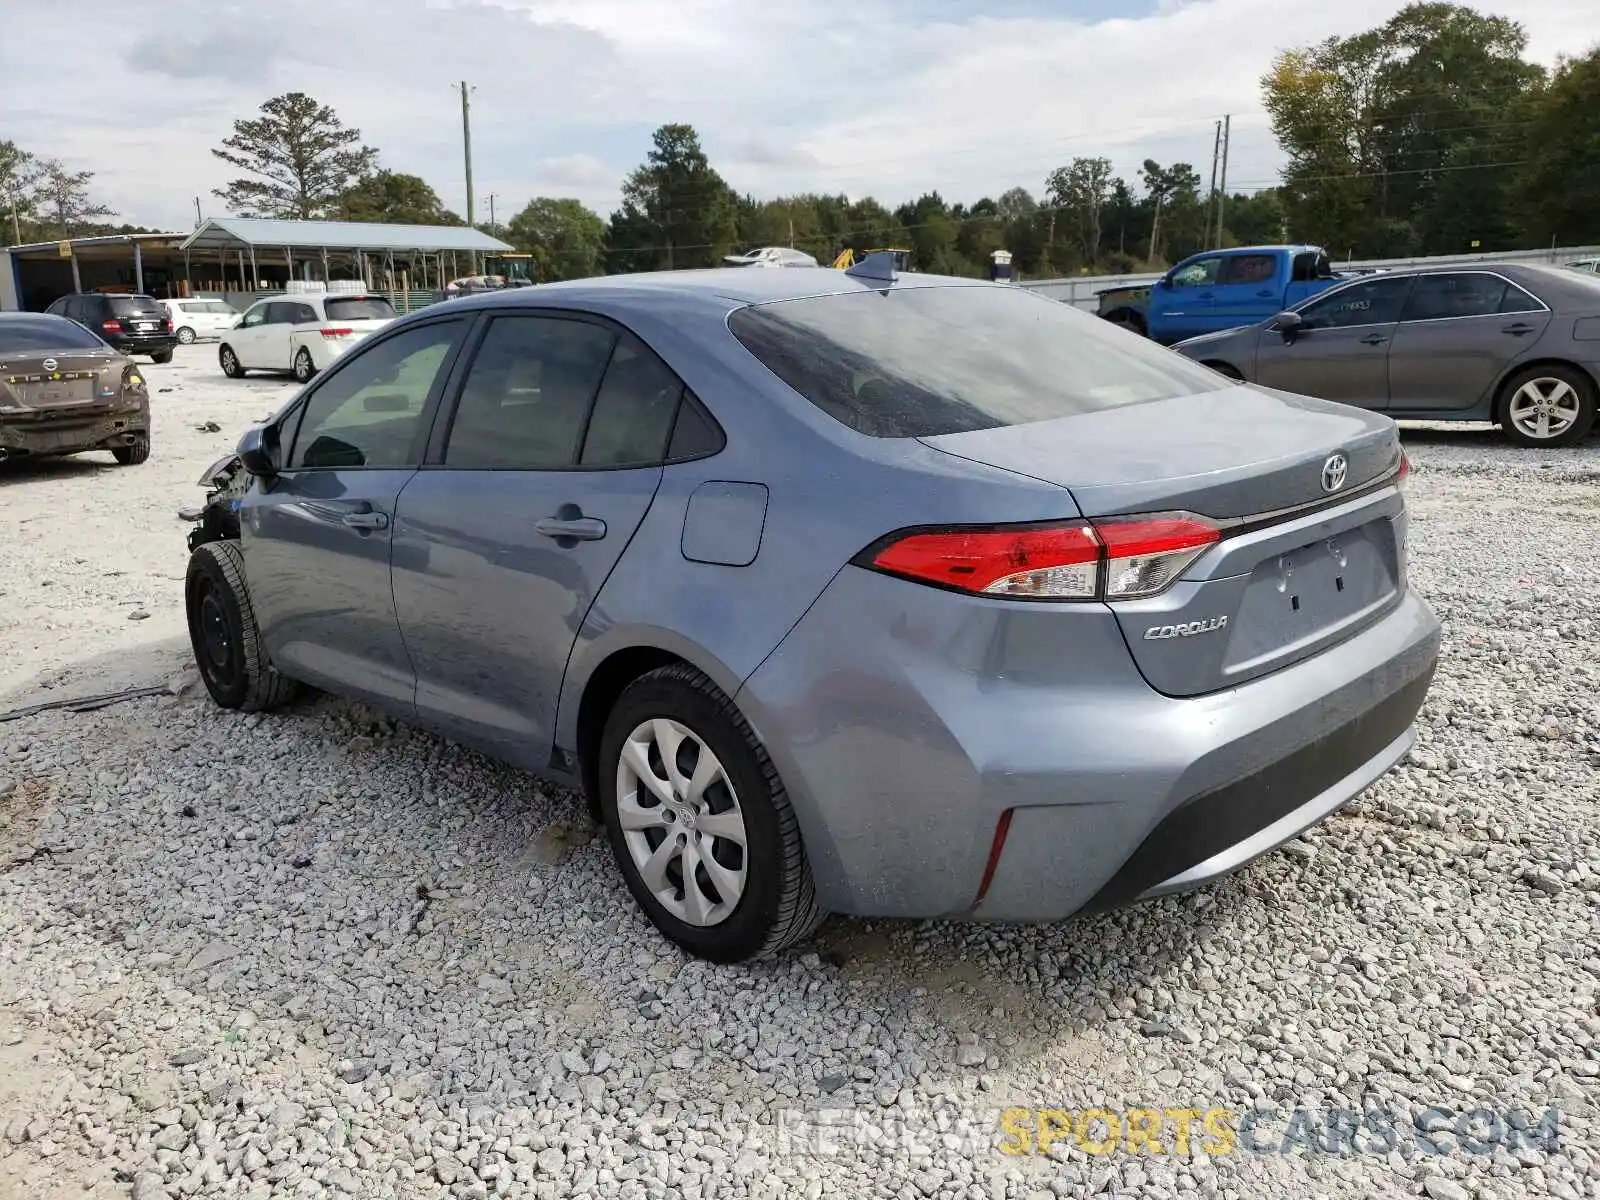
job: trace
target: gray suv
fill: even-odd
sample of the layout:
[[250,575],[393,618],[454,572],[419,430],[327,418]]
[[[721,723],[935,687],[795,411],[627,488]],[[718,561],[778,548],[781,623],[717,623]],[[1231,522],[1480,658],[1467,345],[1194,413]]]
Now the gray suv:
[[185,594],[193,646],[208,691],[222,706],[253,711],[288,702],[301,682],[359,699],[586,793],[634,898],[659,929],[691,953],[727,961],[776,950],[803,938],[826,913],[1039,921],[1192,887],[1228,873],[1341,807],[1404,755],[1438,654],[1438,623],[1406,581],[1405,459],[1386,417],[1240,386],[1139,337],[1014,287],[905,275],[872,261],[850,272],[720,270],[582,281],[463,299],[400,319],[342,359],[206,474],[213,491],[193,533]]

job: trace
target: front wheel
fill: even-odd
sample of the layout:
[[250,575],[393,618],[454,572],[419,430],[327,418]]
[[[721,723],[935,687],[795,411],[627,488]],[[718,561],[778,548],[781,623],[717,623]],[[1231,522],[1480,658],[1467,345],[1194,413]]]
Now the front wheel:
[[600,746],[600,805],[612,851],[632,895],[658,929],[686,951],[714,962],[733,962],[776,952],[807,937],[822,921],[799,829],[785,790],[764,748],[732,702],[704,676],[685,664],[650,671],[627,687],[607,720]]
[[1593,380],[1577,369],[1561,365],[1532,367],[1506,381],[1501,422],[1508,439],[1525,446],[1567,446],[1582,440],[1590,431],[1596,421],[1596,388]]
[[245,374],[245,370],[232,347],[225,344],[219,348],[219,363],[223,372],[227,377],[235,379],[242,378]]
[[191,552],[185,583],[186,616],[194,655],[202,679],[213,700],[222,707],[250,712],[278,707],[292,699],[298,685],[277,672],[267,656],[254,615],[246,579],[243,552],[236,540],[202,543]]
[[196,335],[194,329],[187,327],[181,327],[176,334],[177,340],[180,344],[187,345],[193,344],[196,340]]
[[293,364],[293,376],[296,381],[303,384],[308,382],[316,375],[316,367],[308,350],[302,347],[295,356]]

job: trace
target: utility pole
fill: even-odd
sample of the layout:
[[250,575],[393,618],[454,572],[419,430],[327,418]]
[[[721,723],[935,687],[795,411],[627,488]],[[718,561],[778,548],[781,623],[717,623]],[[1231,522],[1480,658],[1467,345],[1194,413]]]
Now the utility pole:
[[1211,167],[1211,176],[1206,209],[1206,249],[1215,248],[1220,242],[1220,238],[1214,243],[1211,239],[1214,212],[1216,204],[1218,168],[1222,134],[1222,122],[1219,118],[1215,125],[1213,156]]
[[1227,175],[1231,128],[1231,114],[1227,114],[1223,120],[1220,188],[1217,199],[1217,246],[1221,248],[1223,241],[1227,184]]
[[1159,225],[1162,205],[1165,193],[1164,187],[1157,193],[1154,211],[1151,237],[1148,255],[1149,261],[1153,263],[1159,260]]
[[[470,228],[475,227],[475,207],[473,187],[469,87],[468,83],[463,80],[459,85],[461,98],[465,176],[466,204],[466,225]],[[476,270],[476,255],[473,251],[471,269]]]
[[201,201],[199,196],[194,197],[196,213],[196,228],[203,224],[203,217],[201,209]]
[[489,206],[489,215],[490,233],[492,237],[497,235],[497,228],[495,210],[496,194],[490,193],[487,198]]

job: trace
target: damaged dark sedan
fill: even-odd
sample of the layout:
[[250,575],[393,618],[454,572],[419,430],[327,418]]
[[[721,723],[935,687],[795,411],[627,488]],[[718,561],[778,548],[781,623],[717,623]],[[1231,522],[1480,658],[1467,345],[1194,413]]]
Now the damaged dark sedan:
[[23,457],[59,456],[97,450],[109,451],[121,466],[146,462],[150,452],[150,417],[148,388],[141,370],[132,360],[74,321],[50,314],[0,313],[0,462]]

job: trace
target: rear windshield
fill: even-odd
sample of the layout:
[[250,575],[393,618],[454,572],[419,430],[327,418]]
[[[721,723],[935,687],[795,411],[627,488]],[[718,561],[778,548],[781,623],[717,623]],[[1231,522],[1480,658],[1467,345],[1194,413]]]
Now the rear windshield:
[[1009,286],[950,286],[873,290],[771,303],[739,309],[729,317],[729,328],[747,350],[803,397],[854,431],[877,437],[925,437],[1028,423],[1148,401],[1218,390],[1228,384],[1219,375],[1174,353],[1065,305]]
[[162,306],[152,297],[140,295],[120,295],[110,297],[112,311],[118,315],[145,313],[157,316],[165,315]]
[[388,301],[380,298],[328,298],[325,305],[328,319],[351,320],[376,319],[388,319],[397,316],[397,312]]
[[56,352],[78,350],[104,350],[108,347],[101,339],[75,322],[59,317],[17,317],[0,318],[0,353]]

